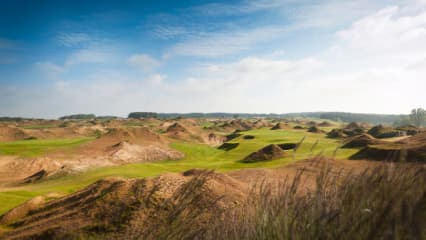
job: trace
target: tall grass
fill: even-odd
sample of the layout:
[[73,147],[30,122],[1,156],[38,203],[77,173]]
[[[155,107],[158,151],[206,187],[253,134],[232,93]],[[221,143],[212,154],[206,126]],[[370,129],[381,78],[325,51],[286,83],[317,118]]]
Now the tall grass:
[[426,239],[426,179],[425,168],[418,165],[396,164],[389,164],[366,170],[360,174],[337,172],[325,164],[317,177],[313,188],[306,189],[303,184],[305,172],[301,170],[293,179],[284,179],[281,183],[274,184],[263,182],[254,187],[246,202],[234,209],[225,211],[217,207],[207,208],[214,205],[215,199],[210,199],[209,204],[201,204],[202,192],[197,189],[201,189],[209,176],[205,173],[195,178],[187,184],[188,188],[183,188],[169,205],[169,211],[164,212],[166,215],[153,220],[155,228],[150,228],[149,234],[138,235],[137,239],[274,239]]

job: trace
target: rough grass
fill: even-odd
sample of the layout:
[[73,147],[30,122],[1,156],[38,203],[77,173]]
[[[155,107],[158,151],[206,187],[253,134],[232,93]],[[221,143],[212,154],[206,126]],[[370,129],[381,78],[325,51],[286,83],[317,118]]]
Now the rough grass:
[[[142,230],[150,234],[130,236],[126,239],[251,239],[255,240],[294,239],[425,239],[426,233],[424,222],[426,215],[426,176],[424,168],[414,165],[389,165],[365,170],[359,174],[350,173],[337,175],[325,165],[320,174],[316,179],[315,188],[305,191],[303,184],[303,170],[292,179],[285,179],[280,183],[274,185],[262,183],[253,189],[246,202],[235,208],[225,212],[217,208],[197,208],[197,201],[190,201],[198,198],[197,189],[190,188],[188,192],[181,193],[189,200],[182,202],[178,202],[176,206],[181,214],[172,211],[152,223],[156,227],[150,231]],[[191,181],[198,182],[190,184],[202,188],[204,181],[202,176]],[[202,224],[198,223],[200,216],[204,216]]]
[[15,155],[23,157],[35,157],[40,156],[50,151],[54,150],[71,148],[82,144],[94,139],[95,138],[89,137],[82,137],[78,138],[63,139],[43,140],[24,140],[8,142],[0,142],[0,155]]
[[[272,131],[268,129],[259,129],[250,131],[242,132],[243,136],[238,137],[229,142],[241,143],[238,147],[229,151],[220,150],[216,148],[203,144],[176,142],[170,145],[175,149],[184,153],[186,158],[179,160],[174,160],[151,163],[133,164],[111,167],[106,167],[95,169],[79,174],[70,175],[33,184],[26,185],[16,191],[9,191],[8,193],[0,192],[0,202],[5,203],[0,205],[0,214],[37,195],[44,195],[52,192],[65,193],[70,193],[82,188],[100,179],[110,176],[119,176],[131,178],[140,178],[154,176],[169,172],[182,172],[194,168],[210,169],[222,172],[246,168],[256,168],[263,167],[270,168],[282,166],[297,160],[305,159],[309,157],[317,155],[321,153],[326,156],[331,156],[336,155],[337,158],[345,159],[354,154],[358,150],[354,149],[340,149],[335,153],[336,148],[341,144],[336,140],[326,138],[324,134],[312,134],[304,131],[292,130],[278,130]],[[19,153],[31,156],[35,156],[52,149],[63,147],[68,147],[78,145],[91,139],[85,138],[83,139],[69,139],[48,141],[38,140],[19,141],[18,143],[7,148],[12,153],[17,154]],[[303,143],[294,155],[292,150],[289,151],[290,155],[284,158],[271,161],[252,163],[249,164],[240,162],[244,157],[253,152],[272,143],[276,144],[285,143],[296,143],[305,137]],[[244,135],[252,135],[256,138],[249,141],[243,139]],[[312,147],[318,140],[316,147],[311,151]],[[7,143],[0,143],[0,149],[3,149],[2,145]]]

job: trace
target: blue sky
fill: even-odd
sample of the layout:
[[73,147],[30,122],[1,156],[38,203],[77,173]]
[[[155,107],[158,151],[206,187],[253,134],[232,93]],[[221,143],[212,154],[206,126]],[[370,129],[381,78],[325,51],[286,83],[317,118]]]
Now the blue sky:
[[0,115],[50,118],[73,113],[89,113],[124,116],[131,111],[183,112],[258,112],[341,111],[391,113],[404,113],[425,103],[426,75],[426,7],[425,0],[382,1],[307,0],[165,1],[9,1],[0,1]]

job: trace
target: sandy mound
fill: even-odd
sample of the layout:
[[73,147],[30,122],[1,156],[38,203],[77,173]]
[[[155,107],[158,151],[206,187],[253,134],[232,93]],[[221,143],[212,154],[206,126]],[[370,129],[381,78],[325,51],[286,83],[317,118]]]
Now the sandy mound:
[[[13,223],[14,229],[8,232],[3,236],[7,239],[60,239],[77,237],[81,234],[89,234],[114,232],[114,239],[123,239],[128,235],[127,228],[140,229],[144,231],[156,228],[155,222],[162,221],[173,208],[179,206],[180,202],[186,202],[183,194],[189,186],[191,180],[200,173],[196,171],[186,176],[179,174],[168,174],[151,179],[137,180],[128,180],[113,178],[99,181],[74,194],[43,204],[37,208],[26,207],[32,211],[23,211],[24,205],[18,207],[2,217],[4,223]],[[223,174],[209,173],[203,188],[197,189],[199,196],[196,202],[191,203],[192,209],[207,207],[212,207],[224,209],[233,207],[244,200],[247,193],[247,185]],[[11,212],[19,210],[19,220],[15,217],[11,217]],[[193,224],[203,224],[202,220],[198,219]]]
[[333,125],[331,123],[327,121],[322,121],[324,122],[319,123],[318,126],[323,127],[329,127]]
[[370,135],[368,134],[364,134],[357,136],[350,139],[341,147],[344,148],[356,148],[365,147],[369,145],[378,144],[380,144],[382,141],[376,139]]
[[289,128],[288,124],[287,124],[280,122],[278,123],[271,128],[271,130],[289,129],[287,128]]
[[115,145],[122,142],[126,142],[131,144],[148,145],[164,145],[165,141],[157,134],[154,133],[147,128],[143,127],[134,127],[130,128],[113,128],[108,130],[108,132],[97,139],[84,145],[79,148],[78,152],[84,155],[89,156],[103,154],[109,152],[110,148]]
[[238,119],[236,120],[232,120],[228,122],[226,122],[222,125],[220,126],[222,129],[235,130],[245,131],[250,130],[254,128],[254,124],[250,122],[247,120]]
[[354,122],[352,122],[345,126],[345,129],[352,129],[359,128],[363,128],[363,127],[360,123]]
[[405,139],[400,141],[394,142],[389,142],[383,141],[379,144],[373,145],[369,145],[353,155],[350,159],[365,159],[372,160],[389,161],[412,162],[426,162],[426,133],[422,133]]
[[331,131],[327,133],[327,137],[330,138],[344,138],[348,136],[344,133],[343,129],[332,129]]
[[194,141],[198,142],[201,141],[201,136],[196,136],[186,127],[181,124],[182,123],[175,122],[175,123],[169,126],[166,130],[166,135],[171,138],[177,139],[185,141]]
[[264,161],[277,159],[282,158],[286,155],[284,151],[277,145],[273,144],[271,144],[261,149],[256,152],[252,153],[243,159],[242,161],[247,163],[260,161]]
[[270,122],[267,121],[262,119],[258,119],[260,120],[255,121],[253,125],[254,128],[260,128],[269,127],[271,126]]
[[214,133],[210,133],[207,137],[205,141],[207,143],[210,145],[214,146],[218,146],[222,144],[226,141],[226,137],[220,136],[218,136],[218,135]]
[[131,144],[127,142],[121,142],[116,144],[111,147],[110,153],[113,161],[124,163],[145,162],[149,161],[170,160],[174,160],[183,158],[184,154],[173,150],[161,148],[153,145],[143,146],[135,144]]
[[0,141],[13,141],[29,139],[32,136],[23,130],[15,127],[3,126],[4,127],[0,127]]

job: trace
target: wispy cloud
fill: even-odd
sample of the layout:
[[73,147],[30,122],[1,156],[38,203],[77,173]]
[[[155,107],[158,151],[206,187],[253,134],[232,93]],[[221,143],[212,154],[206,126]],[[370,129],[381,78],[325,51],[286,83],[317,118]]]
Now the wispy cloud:
[[231,4],[232,3],[210,3],[198,6],[192,8],[192,10],[201,15],[235,15],[251,13],[264,10],[269,10],[284,6],[296,1],[286,0],[245,0],[240,2]]
[[105,49],[89,48],[85,49],[82,49],[75,52],[70,55],[65,62],[65,66],[69,66],[78,64],[97,63],[106,63],[110,62],[114,60],[114,57],[110,51]]
[[260,43],[275,39],[284,33],[287,29],[283,27],[261,27],[248,30],[240,30],[220,32],[206,33],[195,36],[192,36],[187,40],[177,43],[166,51],[166,57],[168,57],[176,55],[181,56],[204,57],[220,57],[238,53],[248,49]]
[[145,72],[150,72],[159,67],[161,63],[157,60],[150,56],[145,54],[137,54],[130,57],[129,57],[127,61],[129,65],[141,69]]
[[157,38],[165,40],[168,40],[173,39],[177,37],[183,36],[189,34],[189,33],[185,27],[181,26],[171,26],[155,25],[152,31],[152,35]]
[[84,33],[60,33],[57,37],[57,39],[61,45],[68,47],[72,47],[81,45],[82,44],[90,44],[94,41],[93,40],[88,34]]

